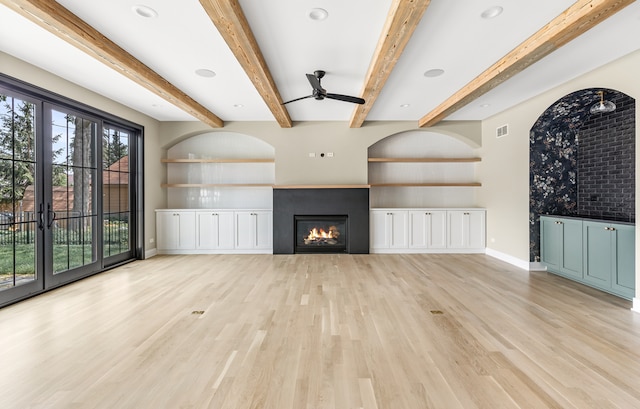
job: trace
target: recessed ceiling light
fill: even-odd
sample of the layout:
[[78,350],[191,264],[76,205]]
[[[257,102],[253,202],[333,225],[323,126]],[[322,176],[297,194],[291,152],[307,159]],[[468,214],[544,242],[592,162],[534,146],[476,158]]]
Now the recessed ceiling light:
[[443,74],[445,70],[441,69],[429,69],[431,70],[427,70],[424,74],[425,77],[434,78],[432,77],[437,77]]
[[202,77],[209,78],[215,77],[216,75],[217,74],[213,71],[208,69],[198,69],[194,72],[198,75]]
[[132,11],[139,16],[146,18],[155,18],[159,15],[158,14],[155,10],[147,6],[143,5],[136,5],[132,7]]
[[500,15],[503,11],[503,7],[499,6],[494,6],[487,9],[481,13],[481,17],[484,19],[491,19],[496,17]]
[[328,17],[328,13],[325,9],[319,8],[314,8],[309,11],[308,16],[310,19],[316,21],[320,21],[324,20]]
[[245,106],[242,104],[234,104],[233,107],[236,108],[242,108]]
[[490,106],[492,104],[486,103],[484,103],[479,106],[482,108],[486,108]]
[[407,108],[411,105],[409,104],[401,104],[400,107],[403,108]]

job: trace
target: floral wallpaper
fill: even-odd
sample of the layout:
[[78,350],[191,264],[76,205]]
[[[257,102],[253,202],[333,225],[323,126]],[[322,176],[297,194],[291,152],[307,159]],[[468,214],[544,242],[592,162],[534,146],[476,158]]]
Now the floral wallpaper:
[[[598,89],[585,89],[567,95],[550,106],[537,120],[530,131],[530,210],[529,214],[530,232],[530,261],[538,261],[540,256],[539,241],[540,237],[539,214],[577,215],[577,160],[579,147],[578,140],[578,130],[590,116],[589,108],[599,99]],[[605,90],[605,95],[620,94],[612,90]]]

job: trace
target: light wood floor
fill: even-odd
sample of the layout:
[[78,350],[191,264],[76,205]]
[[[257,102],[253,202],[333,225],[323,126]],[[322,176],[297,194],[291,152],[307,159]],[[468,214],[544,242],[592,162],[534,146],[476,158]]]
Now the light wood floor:
[[160,256],[136,262],[0,310],[0,407],[12,409],[39,408],[154,408],[271,408],[275,409],[360,408],[418,409],[433,408],[624,408],[640,408],[640,315],[629,310],[631,303],[543,272],[525,272],[484,255],[213,255],[209,256]]

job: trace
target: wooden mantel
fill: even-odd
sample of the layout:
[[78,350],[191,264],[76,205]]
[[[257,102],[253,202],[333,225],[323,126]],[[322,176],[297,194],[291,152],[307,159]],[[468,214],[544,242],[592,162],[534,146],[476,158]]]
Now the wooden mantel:
[[366,184],[334,184],[328,185],[274,185],[273,188],[276,189],[338,189],[345,188],[343,189],[362,188],[370,188],[370,185]]

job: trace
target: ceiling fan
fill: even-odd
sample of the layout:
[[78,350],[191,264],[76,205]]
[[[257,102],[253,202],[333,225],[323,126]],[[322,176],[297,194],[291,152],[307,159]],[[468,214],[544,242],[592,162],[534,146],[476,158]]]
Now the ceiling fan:
[[321,79],[325,76],[325,71],[321,70],[316,70],[313,75],[311,74],[306,74],[307,78],[313,89],[312,95],[310,95],[298,98],[285,102],[282,105],[308,98],[314,98],[317,100],[322,100],[326,98],[359,104],[364,104],[365,100],[361,98],[352,96],[329,93],[321,86]]

